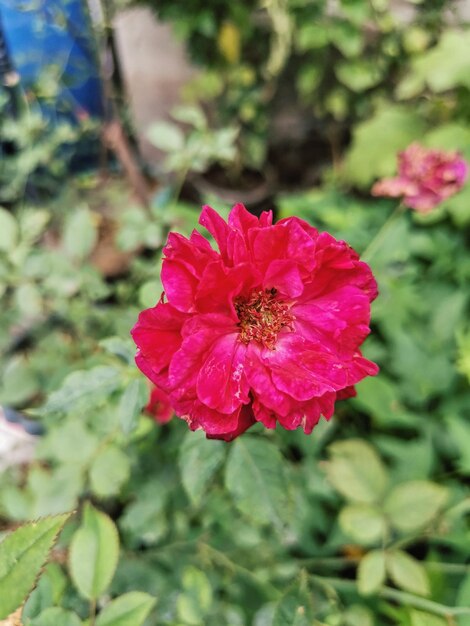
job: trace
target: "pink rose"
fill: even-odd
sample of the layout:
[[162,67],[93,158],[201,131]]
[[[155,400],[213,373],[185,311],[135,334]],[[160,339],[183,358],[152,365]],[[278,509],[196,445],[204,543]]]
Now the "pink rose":
[[149,401],[145,408],[145,412],[155,419],[155,421],[161,424],[167,423],[172,417],[174,413],[166,393],[157,387],[153,386]]
[[353,386],[365,377],[379,372],[377,366],[363,357],[359,348],[369,333],[370,304],[377,294],[376,283],[370,269],[347,244],[317,230],[297,217],[284,219],[272,226],[272,214],[265,211],[258,220],[239,204],[232,209],[227,223],[210,207],[204,207],[199,221],[217,241],[219,252],[215,251],[201,234],[194,230],[189,239],[171,232],[164,253],[162,280],[165,292],[156,306],[142,311],[131,333],[138,348],[136,362],[144,374],[160,389],[164,391],[177,415],[186,421],[192,430],[202,428],[210,438],[232,440],[257,421],[272,429],[278,423],[286,429],[302,428],[309,434],[323,414],[328,420],[333,414],[336,399],[354,396]]
[[372,187],[372,195],[376,196],[397,197],[402,197],[405,205],[420,212],[425,213],[429,212],[443,201],[458,192],[462,187],[468,175],[468,163],[457,153],[426,148],[414,142],[403,152],[398,155],[398,177],[380,180]]

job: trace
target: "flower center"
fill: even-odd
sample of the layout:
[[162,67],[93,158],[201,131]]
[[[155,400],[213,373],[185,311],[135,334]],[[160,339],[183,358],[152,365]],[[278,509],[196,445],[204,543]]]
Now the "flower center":
[[282,328],[291,324],[295,319],[290,310],[290,303],[276,299],[277,289],[255,290],[247,297],[238,296],[233,302],[239,319],[240,336],[241,342],[248,344],[251,340],[262,344],[269,349],[274,350],[277,336]]

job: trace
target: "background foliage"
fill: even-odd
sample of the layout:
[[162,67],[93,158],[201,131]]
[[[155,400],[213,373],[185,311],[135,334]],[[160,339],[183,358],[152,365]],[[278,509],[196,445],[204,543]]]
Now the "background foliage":
[[[24,608],[23,621],[31,626],[215,625],[295,626],[469,626],[470,620],[469,523],[470,427],[469,423],[470,333],[468,322],[470,259],[467,249],[470,214],[470,185],[427,217],[407,213],[390,222],[380,245],[366,252],[382,293],[373,308],[373,331],[364,352],[381,366],[380,376],[360,383],[357,398],[341,403],[331,423],[323,421],[309,438],[300,432],[266,431],[257,426],[231,444],[207,440],[176,418],[163,427],[143,413],[150,391],[133,364],[134,348],[128,334],[141,308],[154,305],[160,294],[161,249],[169,228],[187,234],[196,226],[198,212],[167,189],[159,189],[148,212],[134,204],[123,182],[90,175],[74,178],[54,200],[40,206],[10,197],[8,209],[0,209],[0,404],[23,410],[43,428],[33,464],[0,474],[0,514],[5,537],[14,525],[45,517],[39,524],[25,526],[0,542],[0,584],[15,587],[14,574],[1,563],[15,562],[17,545],[28,540],[33,549],[17,560],[24,596],[34,584],[23,572],[36,576],[64,520],[60,515],[74,510]],[[156,4],[162,16],[175,22],[207,70],[198,85],[215,84],[214,92],[198,91],[208,118],[192,118],[189,134],[158,131],[157,141],[167,140],[170,171],[187,173],[191,132],[208,147],[206,166],[216,152],[213,141],[224,130],[223,152],[231,163],[233,141],[254,136],[260,147],[258,165],[274,159],[267,133],[283,88],[292,81],[310,129],[320,126],[327,135],[328,157],[316,152],[323,182],[315,187],[277,195],[278,216],[297,215],[364,252],[393,209],[393,203],[368,198],[369,185],[378,177],[394,173],[396,152],[417,138],[431,146],[460,150],[470,159],[468,30],[452,21],[453,3],[416,3],[414,21],[405,29],[386,3],[347,1],[333,14],[321,3],[267,2],[264,8],[206,2],[188,15],[177,2]],[[245,77],[242,89],[226,87],[230,76]],[[113,268],[102,266],[103,247],[115,258]],[[236,131],[226,121],[234,109],[240,116]],[[0,617],[5,617],[22,598],[0,607]],[[251,28],[243,27],[254,10],[257,20]],[[216,208],[227,210],[217,198],[211,198]],[[252,106],[252,118],[238,103]],[[213,137],[208,131],[210,119],[215,119]],[[27,180],[33,170],[19,168]]]

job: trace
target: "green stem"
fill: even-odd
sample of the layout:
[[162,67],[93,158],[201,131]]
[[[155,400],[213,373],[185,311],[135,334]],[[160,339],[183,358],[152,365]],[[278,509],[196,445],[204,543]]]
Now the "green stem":
[[[298,559],[303,566],[312,568],[321,567],[340,570],[349,567],[357,565],[361,558],[343,557],[327,557],[325,558],[312,558]],[[435,570],[451,574],[463,574],[470,573],[470,564],[453,563],[434,561],[423,562],[423,566],[430,570]],[[395,548],[403,546],[405,543],[398,544],[398,542],[392,546]],[[413,540],[408,540],[407,543],[409,543]]]
[[[470,608],[462,607],[449,607],[425,598],[406,592],[387,587],[382,587],[377,594],[381,598],[395,601],[403,606],[408,606],[425,611],[432,614],[446,618],[461,615],[470,615]],[[312,576],[313,580],[322,585],[330,585],[338,590],[351,591],[358,593],[356,582],[352,580],[346,580],[328,577]]]
[[197,547],[202,558],[205,556],[215,564],[250,581],[255,586],[259,589],[271,600],[276,600],[282,595],[280,591],[268,582],[261,581],[248,569],[235,562],[222,552],[213,547],[200,538],[189,541],[178,541],[158,548],[154,550],[149,550],[145,553],[148,557],[157,558],[166,552],[170,552],[174,550],[184,550]]
[[395,541],[388,544],[387,549],[392,550],[396,549],[400,549],[408,547],[409,545],[421,540],[432,540],[432,535],[428,532],[422,532],[420,533],[416,533],[399,539]]
[[230,571],[237,573],[244,578],[249,580],[272,600],[277,600],[282,595],[279,590],[268,582],[261,581],[248,569],[238,564],[233,561],[223,553],[206,543],[200,542],[199,546],[202,552],[206,552],[211,560]]
[[452,574],[465,574],[470,573],[470,565],[457,563],[431,562],[424,562],[423,565],[428,569],[433,570],[437,570],[445,573]]
[[370,242],[366,249],[364,251],[361,256],[362,260],[369,262],[372,257],[373,257],[379,246],[382,243],[390,228],[398,217],[403,211],[405,207],[401,202],[394,210]]
[[470,498],[466,498],[460,502],[446,511],[446,517],[451,519],[454,518],[459,517],[464,514],[468,513],[470,510]]
[[148,549],[143,553],[145,557],[146,556],[153,558],[158,558],[162,553],[189,549],[187,548],[192,548],[192,549],[198,545],[201,539],[195,539],[193,540],[182,541],[178,541],[156,548],[152,549]]
[[90,601],[90,613],[89,626],[95,626],[96,616],[96,599],[94,599]]
[[445,618],[461,615],[470,615],[470,608],[462,607],[450,607],[441,604],[409,593],[396,590],[385,586],[379,593],[379,596],[385,599],[394,600],[403,605],[408,605]]
[[334,569],[341,569],[355,565],[359,562],[360,558],[342,557],[330,557],[318,558],[312,557],[314,558],[307,558],[297,559],[297,561],[301,563],[302,566],[307,567],[322,567]]
[[187,177],[190,170],[190,166],[189,165],[182,169],[177,178],[172,192],[172,197],[170,203],[172,205],[177,204],[178,200]]

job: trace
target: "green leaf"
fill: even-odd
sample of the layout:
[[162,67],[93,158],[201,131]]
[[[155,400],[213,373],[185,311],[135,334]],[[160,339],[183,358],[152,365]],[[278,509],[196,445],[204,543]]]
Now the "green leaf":
[[160,280],[151,280],[142,284],[139,290],[139,303],[142,307],[146,308],[150,308],[155,306],[161,296],[163,289],[162,284]]
[[386,498],[384,506],[384,510],[390,520],[391,524],[397,529],[404,532],[411,532],[421,528],[433,520],[444,506],[448,497],[448,492],[444,487],[428,481],[410,481],[397,486],[391,492]]
[[330,91],[325,101],[325,108],[327,112],[331,113],[336,120],[341,121],[345,119],[349,112],[349,106],[347,91],[339,87]]
[[404,590],[413,593],[421,595],[429,595],[430,591],[428,578],[424,567],[415,559],[402,550],[396,550],[387,553],[386,562],[386,567],[391,579],[395,585]]
[[383,514],[376,508],[368,505],[360,504],[346,506],[340,513],[339,518],[339,523],[344,533],[361,544],[366,545],[371,545],[383,539],[387,526],[386,520]]
[[166,122],[157,122],[150,127],[147,134],[149,141],[159,149],[165,152],[172,152],[180,150],[184,147],[185,139],[183,132],[177,125]]
[[115,336],[111,336],[100,341],[99,344],[104,350],[118,357],[128,364],[134,363],[135,345],[132,340],[133,339]]
[[297,77],[297,89],[301,96],[307,99],[311,97],[321,80],[323,75],[323,71],[321,67],[313,65],[309,65],[300,68]]
[[[411,626],[448,626],[449,622],[443,618],[423,611],[411,610],[410,612]],[[458,625],[460,626],[460,620]]]
[[366,187],[372,183],[374,179],[394,175],[397,165],[396,158],[397,152],[407,147],[412,141],[421,137],[424,129],[424,123],[422,118],[418,113],[399,106],[389,106],[379,109],[373,117],[357,126],[354,133],[353,142],[345,161],[345,174],[348,180],[362,187]]
[[24,404],[39,391],[39,383],[27,359],[21,356],[16,356],[8,360],[4,369],[1,383],[0,394],[0,403],[12,406],[16,406]]
[[461,471],[466,474],[470,474],[470,425],[467,419],[454,415],[446,418],[446,424],[450,437],[458,452],[456,455],[455,461]]
[[[417,479],[427,479],[432,470],[435,457],[435,450],[430,433],[425,431],[424,436],[407,441],[397,437],[385,435],[375,439],[380,451],[389,459],[390,463],[393,467],[393,476],[397,483],[408,481],[410,478]],[[409,425],[414,424],[410,420]],[[422,416],[417,416],[419,420]]]
[[430,328],[433,338],[437,341],[444,343],[445,342],[452,341],[455,335],[455,330],[458,326],[460,321],[464,317],[467,304],[467,294],[457,291],[451,290],[435,308],[433,312],[432,321]]
[[7,252],[13,250],[17,244],[18,236],[18,225],[16,220],[11,213],[0,206],[0,252]]
[[117,495],[122,487],[128,479],[130,474],[130,462],[128,456],[115,445],[110,445],[105,448],[96,456],[90,469],[90,481],[92,490],[98,497],[109,497]]
[[53,545],[58,534],[71,514],[64,514],[59,516],[45,518],[27,524],[19,528],[6,537],[0,545],[0,587],[1,591],[0,598],[0,619],[4,619],[16,610],[23,602],[31,590],[49,552]]
[[149,399],[150,393],[149,388],[146,382],[143,378],[139,378],[130,382],[126,388],[120,399],[118,407],[119,422],[122,430],[125,435],[129,435],[138,426],[138,418]]
[[180,122],[191,125],[201,130],[205,129],[207,126],[207,120],[202,108],[196,105],[180,105],[172,109],[171,113],[171,117]]
[[309,626],[313,623],[314,617],[314,609],[312,601],[312,594],[308,588],[307,582],[301,573],[299,580],[295,581],[287,590],[276,605],[272,622],[272,626],[284,626],[288,624],[290,626]]
[[168,528],[168,517],[165,508],[167,502],[169,487],[167,484],[159,481],[152,480],[144,485],[141,484],[135,500],[128,505],[120,519],[120,526],[127,539],[127,543],[134,543],[138,546],[144,544],[149,545],[153,544],[160,540],[165,534]]
[[374,550],[369,552],[366,556],[362,558],[359,564],[357,575],[357,583],[360,594],[365,596],[370,595],[378,591],[385,581],[385,576],[386,572],[385,567],[385,552],[381,550]]
[[43,304],[40,292],[37,286],[32,283],[25,283],[16,288],[15,295],[16,305],[23,316],[30,318],[38,316],[42,313]]
[[330,28],[328,30],[328,35],[332,43],[341,51],[343,55],[349,58],[359,55],[364,45],[364,36],[360,28],[355,27],[350,21],[337,21],[332,23]]
[[136,251],[143,246],[149,224],[148,216],[140,207],[132,207],[125,211],[120,217],[120,227],[116,239],[117,244],[120,250],[127,252],[132,251]]
[[403,424],[409,422],[403,408],[397,398],[398,389],[382,372],[379,378],[368,378],[361,382],[358,395],[352,402],[356,406],[366,411],[378,425],[389,425],[392,423]]
[[150,218],[142,208],[134,207],[125,211],[120,217],[120,228],[116,240],[119,248],[126,252],[136,251],[143,247],[155,249],[159,248],[162,244],[162,230],[161,225],[157,220]]
[[96,626],[141,626],[154,606],[156,601],[153,597],[145,593],[135,591],[127,593],[112,601],[99,613],[96,622]]
[[344,615],[345,621],[344,626],[374,626],[374,619],[372,613],[369,609],[364,606],[357,605],[353,605],[345,611]]
[[221,441],[208,440],[202,432],[188,432],[181,446],[179,456],[179,465],[182,477],[182,482],[185,490],[190,500],[194,506],[199,506],[208,486],[217,470],[225,457],[225,451],[226,445]]
[[31,621],[31,626],[81,626],[82,622],[76,614],[70,611],[57,607],[49,607],[37,617]]
[[79,260],[83,259],[88,256],[96,245],[98,234],[96,221],[92,213],[87,208],[83,207],[73,211],[68,218],[66,222],[63,238],[63,244],[66,252],[71,258]]
[[59,389],[51,394],[46,403],[41,409],[42,414],[55,413],[65,413],[73,409],[75,412],[87,410],[97,401],[107,397],[118,388],[121,379],[119,370],[110,366],[97,366],[88,370],[74,372],[67,376]]
[[467,158],[470,156],[470,128],[466,125],[456,122],[439,125],[431,131],[426,134],[423,143],[427,146],[444,150],[455,151],[462,151]]
[[23,608],[22,613],[22,619],[27,624],[29,619],[37,616],[48,608],[52,606],[60,604],[65,591],[68,586],[68,580],[62,569],[57,563],[51,562],[46,565],[42,573],[36,586],[30,595]]
[[62,463],[73,464],[84,466],[89,462],[100,444],[99,438],[80,420],[69,418],[54,427],[45,437],[41,439],[38,445],[38,456],[42,459],[54,459]]
[[248,436],[236,440],[231,446],[228,461],[226,467],[225,484],[239,510],[256,522],[263,524],[273,524],[276,528],[281,529],[289,518],[289,508],[288,485],[284,471],[284,461],[277,447],[266,441]]
[[411,329],[406,333],[395,330],[394,343],[391,353],[391,365],[394,371],[398,372],[402,380],[401,385],[402,393],[412,394],[417,402],[423,402],[431,395],[447,393],[455,375],[450,359],[451,355],[449,351],[442,348],[436,350],[427,337],[422,339],[417,337]]
[[359,93],[368,89],[378,84],[382,77],[382,73],[376,61],[363,59],[351,61],[344,61],[335,65],[335,72],[340,82],[353,91]]
[[458,227],[467,226],[470,221],[470,186],[466,185],[461,191],[450,198],[443,203],[443,207],[451,214],[453,220]]
[[420,94],[425,87],[425,83],[423,79],[419,74],[407,73],[397,86],[395,93],[398,100],[407,100],[411,98],[415,97]]
[[[468,574],[460,585],[458,589],[456,606],[461,607],[466,607],[470,606],[470,574]],[[470,615],[460,617],[458,622],[459,626],[470,626]]]
[[432,37],[431,33],[421,26],[408,26],[403,32],[403,46],[407,53],[412,54],[426,50],[430,42]]
[[33,467],[30,471],[28,478],[28,489],[32,500],[32,504],[29,516],[34,517],[63,513],[76,507],[78,499],[83,488],[83,480],[80,466],[59,466],[52,469],[48,470],[40,466]]
[[328,44],[328,31],[323,25],[311,20],[309,20],[299,24],[298,31],[295,43],[298,49],[302,52],[324,47]]
[[90,600],[96,600],[105,592],[111,582],[117,565],[119,553],[119,539],[117,529],[110,518],[87,503],[84,509],[81,525],[75,533],[72,540],[69,553],[69,564],[71,577],[78,591],[86,598]]
[[446,29],[439,40],[438,44],[418,57],[412,65],[410,75],[428,84],[434,92],[443,92],[461,85],[470,88],[470,60],[468,56],[468,48],[470,44],[470,32],[453,29]]
[[183,583],[184,593],[179,595],[177,601],[177,610],[179,618],[186,624],[193,626],[198,626],[205,622],[204,618],[211,606],[213,599],[212,589],[209,581],[205,573],[189,565],[185,570],[183,574]]
[[46,210],[40,209],[36,206],[33,208],[22,211],[19,217],[22,240],[32,243],[37,240],[44,231],[52,215]]
[[371,504],[377,502],[382,496],[387,486],[388,478],[384,465],[373,448],[364,441],[357,439],[337,442],[329,447],[331,460],[325,464],[327,475],[334,487],[347,499],[351,501]]

